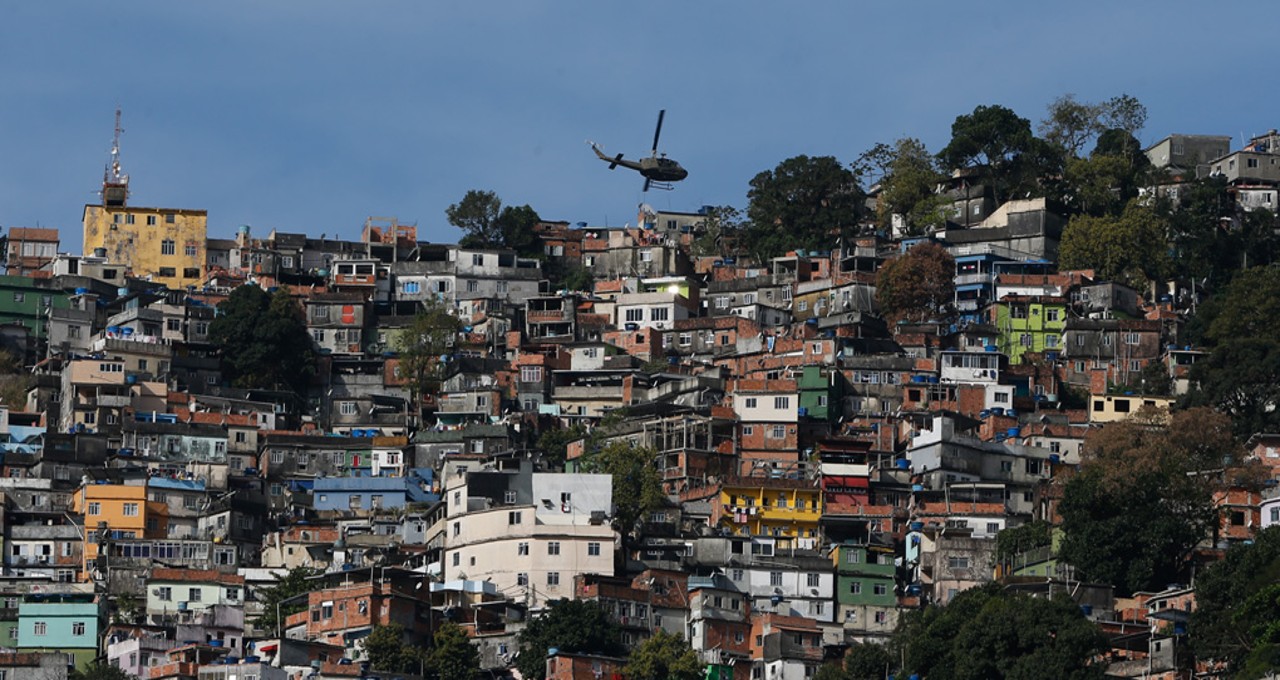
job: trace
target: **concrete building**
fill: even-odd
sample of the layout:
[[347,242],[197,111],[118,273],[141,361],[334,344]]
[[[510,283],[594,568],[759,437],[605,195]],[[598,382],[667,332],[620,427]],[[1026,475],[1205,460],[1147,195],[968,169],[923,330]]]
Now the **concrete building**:
[[51,262],[58,254],[59,238],[58,229],[14,227],[9,229],[7,240],[5,267],[7,274],[27,277],[32,276]]
[[536,473],[526,466],[517,471],[479,471],[453,477],[446,482],[447,517],[445,521],[444,580],[490,580],[502,592],[536,610],[551,600],[571,596],[575,577],[581,574],[612,575],[614,566],[615,535],[607,520],[612,513],[612,480],[608,475]]

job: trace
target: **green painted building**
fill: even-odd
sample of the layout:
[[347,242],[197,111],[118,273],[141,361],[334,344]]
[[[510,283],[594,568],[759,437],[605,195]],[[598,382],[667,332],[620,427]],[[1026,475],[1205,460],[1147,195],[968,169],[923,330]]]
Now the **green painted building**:
[[50,308],[63,309],[69,308],[69,294],[65,291],[53,287],[50,280],[8,275],[0,275],[0,325],[18,323],[26,327],[31,333],[32,337],[42,340],[47,337],[47,313]]
[[1045,296],[1017,296],[1009,295],[991,304],[988,310],[989,321],[996,327],[998,334],[998,350],[1009,357],[1011,363],[1021,363],[1023,354],[1030,352],[1042,353],[1060,351],[1063,343],[1067,313],[1067,302],[1063,297]]
[[897,600],[894,589],[895,581],[895,557],[891,548],[865,545],[838,545],[833,552],[835,560],[837,603],[841,605],[883,607],[895,607]]
[[842,415],[842,400],[845,393],[845,379],[840,371],[832,369],[825,370],[821,365],[804,366],[798,381],[799,403],[799,415],[815,421],[834,421]]

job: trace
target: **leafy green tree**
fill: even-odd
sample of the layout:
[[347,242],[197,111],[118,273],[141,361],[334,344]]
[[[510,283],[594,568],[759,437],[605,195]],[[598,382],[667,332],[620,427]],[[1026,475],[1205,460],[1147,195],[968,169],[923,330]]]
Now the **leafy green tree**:
[[1057,98],[1048,107],[1047,116],[1039,123],[1038,130],[1041,136],[1049,143],[1057,145],[1072,158],[1079,158],[1091,139],[1095,138],[1104,129],[1101,120],[1101,105],[1077,100],[1074,94],[1068,93]]
[[939,152],[939,159],[948,168],[978,167],[984,178],[992,187],[997,201],[1002,202],[1011,198],[1042,194],[1040,178],[1060,174],[1062,162],[1062,152],[1051,144],[1035,137],[1029,122],[1004,106],[977,106],[972,113],[959,116],[953,121],[951,142]]
[[32,375],[25,370],[20,359],[7,350],[0,349],[0,403],[16,410],[21,410],[25,409],[28,391],[33,383]]
[[1207,306],[1201,312],[1206,315],[1207,326],[1204,340],[1211,344],[1222,343],[1233,339],[1250,338],[1274,338],[1274,314],[1280,313],[1280,269],[1271,267],[1255,267],[1239,274],[1232,281],[1215,304]]
[[[258,601],[262,603],[262,612],[255,622],[255,627],[265,634],[276,634],[282,626],[283,620],[296,613],[306,610],[307,606],[305,599],[298,596],[308,593],[314,589],[314,584],[308,579],[319,571],[306,567],[295,567],[283,575],[277,575],[271,585],[261,589],[257,596]],[[277,619],[277,607],[281,619]]]
[[445,212],[449,223],[465,232],[459,242],[461,246],[478,248],[499,247],[503,241],[503,235],[497,221],[502,209],[502,202],[494,191],[468,190],[460,202],[449,206]]
[[1165,363],[1161,361],[1149,361],[1137,374],[1132,374],[1129,387],[1133,390],[1145,395],[1166,396],[1172,395],[1174,387],[1173,380]]
[[996,557],[999,562],[1006,563],[1010,561],[1018,555],[1036,548],[1051,545],[1053,540],[1052,527],[1048,521],[1042,519],[1030,522],[1017,527],[1001,530],[997,535]]
[[528,622],[517,638],[518,650],[515,664],[522,677],[528,680],[545,680],[546,661],[548,650],[554,648],[566,652],[617,656],[625,653],[618,625],[600,605],[594,601],[561,599],[550,603],[548,608]]
[[1280,653],[1280,527],[1272,526],[1258,533],[1252,544],[1237,545],[1228,550],[1224,558],[1198,574],[1195,583],[1196,609],[1192,614],[1189,630],[1191,643],[1197,657],[1205,661],[1214,659],[1226,662],[1234,677],[1255,678],[1263,676],[1255,670],[1274,664]]
[[698,225],[701,232],[692,244],[691,251],[694,255],[708,257],[713,256],[728,257],[735,251],[747,222],[740,211],[730,205],[710,207]]
[[1213,348],[1209,355],[1203,358],[1192,367],[1190,377],[1196,388],[1184,399],[1187,405],[1208,405],[1230,415],[1237,436],[1243,439],[1254,433],[1275,431],[1280,425],[1280,412],[1274,406],[1280,402],[1280,343],[1270,338],[1244,337],[1237,339],[1230,339]]
[[479,652],[463,628],[452,622],[445,622],[435,632],[432,645],[426,655],[425,662],[426,669],[437,680],[474,680],[480,669],[480,657]]
[[1236,239],[1231,230],[1224,227],[1235,214],[1235,200],[1229,195],[1225,177],[1209,177],[1189,181],[1179,189],[1177,201],[1162,201],[1158,208],[1167,215],[1168,225],[1167,239],[1173,253],[1176,274],[1193,280],[1203,286],[1215,288],[1228,282],[1242,261]]
[[630,680],[698,680],[703,676],[704,666],[700,661],[697,654],[681,635],[671,633],[659,628],[647,639],[631,650],[624,674]]
[[949,317],[954,299],[955,260],[944,248],[933,242],[924,242],[913,247],[904,254],[885,263],[878,272],[876,282],[876,294],[881,313],[890,323],[901,320],[922,321]]
[[855,643],[851,644],[844,658],[844,665],[845,677],[849,680],[881,680],[886,677],[886,671],[892,668],[896,665],[888,647],[882,644],[870,643]]
[[1230,417],[1203,407],[1172,413],[1167,427],[1159,427],[1159,414],[1142,415],[1108,425],[1087,436],[1081,471],[1067,482],[1058,508],[1063,536],[1059,554],[1091,580],[1113,585],[1119,594],[1155,589],[1182,579],[1189,555],[1199,542],[1209,536],[1218,518],[1213,499],[1216,470],[1238,464],[1244,457],[1232,435]]
[[905,138],[896,141],[892,148],[892,154],[886,173],[880,182],[880,192],[878,204],[878,223],[881,228],[888,228],[893,214],[902,215],[906,222],[908,234],[920,234],[931,228],[943,227],[946,221],[945,206],[949,205],[949,199],[936,193],[936,187],[946,177],[937,166],[936,159],[919,139]]
[[812,157],[801,155],[783,161],[775,169],[759,173],[751,180],[747,213],[750,223],[744,235],[747,247],[753,255],[762,260],[781,255],[793,249],[829,250],[839,235],[856,226],[861,211],[864,195],[854,174],[832,156]]
[[460,202],[449,206],[446,210],[446,216],[450,224],[465,232],[458,245],[468,248],[504,248],[516,250],[521,255],[531,257],[541,255],[538,238],[534,235],[534,228],[541,219],[535,210],[527,205],[515,207],[504,206],[495,191],[469,190]]
[[625,441],[615,441],[598,448],[591,446],[581,460],[581,470],[591,473],[608,474],[612,477],[613,526],[625,540],[635,535],[640,528],[640,520],[663,506],[665,499],[659,472],[655,464],[656,454],[652,449],[635,446]]
[[138,680],[137,676],[128,673],[119,667],[108,663],[99,661],[90,665],[83,670],[77,669],[71,670],[67,676],[70,680]]
[[557,427],[546,429],[540,435],[536,447],[542,452],[544,461],[550,469],[563,469],[567,456],[567,449],[569,444],[585,437],[588,432],[584,426],[577,424],[569,427]]
[[1133,200],[1118,217],[1097,217],[1078,215],[1071,219],[1064,230],[1059,249],[1059,264],[1062,269],[1093,269],[1101,277],[1143,289],[1148,281],[1161,279],[1171,268],[1166,249],[1157,246],[1164,241],[1166,223],[1154,209]]
[[363,644],[370,668],[374,670],[400,673],[419,672],[425,663],[424,658],[419,648],[407,643],[403,627],[398,622],[385,625],[374,625],[364,640]]
[[419,403],[420,396],[438,391],[444,365],[440,357],[451,354],[457,334],[462,328],[461,322],[444,303],[429,299],[407,327],[393,337],[393,347],[397,350],[402,375],[408,379],[414,403]]
[[930,678],[949,678],[957,680],[1042,679],[1087,680],[1104,677],[1104,667],[1090,663],[1093,657],[1106,649],[1106,640],[1094,625],[1083,616],[1079,607],[1065,594],[1051,599],[1037,598],[1004,592],[996,583],[962,592],[945,606],[930,605],[923,610],[907,613],[894,643],[906,654],[906,671]]
[[237,386],[252,388],[290,388],[297,392],[304,392],[315,371],[315,354],[301,307],[282,286],[271,295],[253,283],[237,287],[218,307],[218,313],[209,326],[209,338],[220,350],[224,372]]

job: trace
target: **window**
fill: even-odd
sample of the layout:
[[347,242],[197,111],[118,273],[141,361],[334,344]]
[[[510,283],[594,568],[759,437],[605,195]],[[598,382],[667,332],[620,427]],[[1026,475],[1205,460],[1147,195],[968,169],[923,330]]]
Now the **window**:
[[1016,319],[1026,319],[1028,315],[1027,312],[1027,308],[1019,305],[1011,305],[1009,309],[1010,317]]
[[1045,338],[1045,346],[1049,348],[1056,348],[1058,345],[1058,335],[1048,334]]
[[560,576],[559,572],[547,572],[547,587],[557,587],[560,583]]
[[[744,570],[739,568],[734,568],[731,572],[731,578],[734,582],[743,580],[744,575]],[[1277,515],[1276,521],[1280,523],[1280,508],[1273,509],[1273,514]]]
[[809,573],[806,577],[806,581],[807,587],[815,588],[814,587],[819,587],[820,575],[816,573]]
[[769,436],[774,439],[781,439],[785,438],[786,434],[785,430],[785,426],[779,425],[775,425],[771,427]]
[[460,566],[460,553],[456,552],[452,554],[452,566]]
[[42,621],[36,621],[33,625],[33,634],[37,636],[45,636],[47,633],[47,623]]
[[421,284],[417,281],[405,281],[402,286],[402,291],[407,294],[418,294],[421,290]]
[[176,269],[173,267],[160,267],[158,271],[158,276],[163,277],[176,277]]
[[1129,362],[1129,371],[1138,371],[1142,370],[1141,360],[1135,359],[1131,359]]
[[20,303],[25,301],[25,293],[19,292],[14,292],[14,302]]
[[184,247],[184,255],[188,257],[193,257],[197,256],[197,246],[193,244],[186,244]]
[[887,621],[887,612],[883,611],[876,611],[875,614],[875,622],[878,624],[885,624]]
[[99,502],[89,502],[87,506],[87,514],[91,516],[95,516],[101,514],[101,507]]
[[525,556],[529,555],[529,542],[519,542],[518,545],[518,556]]
[[528,580],[528,574],[522,572],[517,574],[516,582],[518,586],[527,586],[529,581]]
[[885,595],[887,592],[887,586],[884,584],[875,584],[873,587],[873,591],[874,595],[881,596]]
[[857,595],[861,594],[862,586],[861,582],[855,581],[850,582],[850,586],[849,590],[850,594]]
[[164,239],[161,243],[161,255],[172,255],[176,254],[176,243],[170,239]]
[[188,589],[188,596],[187,600],[190,602],[200,602],[202,598],[202,590],[197,587],[193,587]]
[[742,428],[742,437],[750,437],[754,435],[754,426],[750,425],[743,425]]
[[541,382],[543,378],[542,366],[522,366],[520,370],[520,378],[522,382],[530,383]]
[[512,490],[508,490],[504,492],[504,504],[512,505],[517,502],[518,495],[516,491]]
[[560,555],[560,542],[556,541],[549,541],[548,544],[548,555],[555,556]]
[[953,570],[960,569],[969,569],[969,558],[966,556],[949,556],[947,563],[948,568]]
[[789,397],[775,397],[774,406],[775,409],[789,409]]
[[139,515],[139,503],[123,503],[122,514],[127,517],[135,517]]
[[476,292],[478,289],[478,281],[474,280],[466,280],[466,286],[467,292]]
[[508,514],[509,525],[517,525],[521,524],[522,519],[522,515],[521,511],[510,511]]
[[1027,347],[1029,348],[1033,346],[1033,336],[1030,334],[1024,333],[1020,335],[1019,342],[1023,347]]
[[808,311],[808,300],[799,300],[797,303],[797,311]]
[[72,622],[72,636],[81,636],[85,635],[86,627],[85,622]]
[[1127,399],[1116,399],[1114,403],[1114,410],[1118,413],[1126,413],[1130,412],[1130,401]]
[[856,551],[851,550],[845,553],[845,558],[846,564],[858,564],[861,560],[861,554]]
[[339,403],[339,411],[342,416],[352,416],[357,414],[357,406],[355,401],[343,401]]
[[587,546],[587,552],[588,556],[600,556],[601,552],[601,544],[598,542],[589,542]]
[[776,587],[782,585],[782,572],[778,571],[771,571],[770,574],[770,586]]
[[655,308],[651,308],[650,313],[650,317],[652,321],[667,321],[669,317],[669,312],[668,308],[662,307]]
[[633,308],[625,310],[625,320],[628,322],[638,322],[643,321],[643,308]]
[[126,217],[126,224],[131,224],[129,225],[135,224],[136,216],[132,214],[128,214]]
[[757,399],[753,397],[749,397],[744,399],[744,408],[749,409],[753,409],[757,407]]
[[1060,317],[1060,310],[1055,308],[1046,309],[1045,317],[1047,322],[1055,322],[1059,321]]

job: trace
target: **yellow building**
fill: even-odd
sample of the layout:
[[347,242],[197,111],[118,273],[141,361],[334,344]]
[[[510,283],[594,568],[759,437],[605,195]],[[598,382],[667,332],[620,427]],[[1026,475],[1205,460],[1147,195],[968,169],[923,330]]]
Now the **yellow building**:
[[205,271],[207,227],[207,210],[195,210],[140,207],[121,205],[91,205],[85,205],[83,216],[84,255],[89,256],[97,254],[107,257],[109,261],[123,263],[129,267],[134,277],[146,278],[176,289],[201,285]]
[[110,261],[128,265],[132,276],[151,280],[176,289],[202,284],[206,260],[207,210],[129,207],[129,176],[123,173],[120,161],[121,112],[117,109],[115,119],[115,135],[110,160],[104,172],[101,194],[102,204],[85,206],[82,219],[84,256],[104,256]]
[[719,501],[719,525],[730,528],[735,534],[800,540],[817,539],[822,505],[822,492],[811,480],[761,477],[739,477],[726,479],[722,485]]

